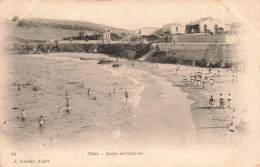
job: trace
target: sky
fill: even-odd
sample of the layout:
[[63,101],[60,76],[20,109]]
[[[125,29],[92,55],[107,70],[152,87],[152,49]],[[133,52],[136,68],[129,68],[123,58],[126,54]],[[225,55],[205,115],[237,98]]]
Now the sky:
[[155,27],[160,28],[162,25],[170,23],[179,23],[186,24],[204,17],[212,17],[225,23],[229,23],[238,21],[237,16],[223,2],[215,0],[214,1],[204,0],[186,0],[182,1],[178,0],[170,1],[124,1],[120,0],[114,1],[76,1],[54,0],[50,1],[46,0],[21,0],[17,1],[11,0],[2,0],[0,9],[1,19],[11,19],[15,15],[19,16],[19,18],[43,18],[67,20],[76,20],[87,21],[95,23],[107,25],[130,30],[146,27]]

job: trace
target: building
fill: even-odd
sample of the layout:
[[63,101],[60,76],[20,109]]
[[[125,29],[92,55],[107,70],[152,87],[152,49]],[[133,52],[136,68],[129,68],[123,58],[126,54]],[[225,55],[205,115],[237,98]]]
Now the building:
[[163,33],[166,34],[185,34],[186,27],[184,26],[186,25],[182,25],[179,23],[173,23],[169,24],[163,25]]
[[95,35],[98,42],[99,43],[110,43],[111,41],[111,34],[110,36],[111,31],[109,30],[104,31],[106,32],[99,32],[94,34],[94,37]]
[[89,36],[95,35],[94,34],[94,32],[92,31],[87,31],[83,32],[84,37]]
[[159,29],[157,28],[141,28],[143,29],[139,29],[135,30],[135,36],[147,36],[152,35]]
[[186,25],[186,32],[187,34],[202,33],[211,33],[215,34],[216,30],[219,30],[217,29],[221,28],[225,29],[226,27],[227,26],[223,23],[211,17],[206,17],[208,18],[203,18],[199,20]]

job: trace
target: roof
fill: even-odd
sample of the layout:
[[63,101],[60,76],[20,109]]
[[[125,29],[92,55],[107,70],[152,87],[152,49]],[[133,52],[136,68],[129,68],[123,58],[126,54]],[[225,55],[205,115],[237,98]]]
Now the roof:
[[202,18],[196,21],[190,23],[187,25],[195,25],[201,23],[199,22],[203,22],[207,20],[212,19],[221,23],[221,22],[211,17],[205,17],[207,18]]
[[163,25],[164,26],[181,26],[181,23],[171,23]]

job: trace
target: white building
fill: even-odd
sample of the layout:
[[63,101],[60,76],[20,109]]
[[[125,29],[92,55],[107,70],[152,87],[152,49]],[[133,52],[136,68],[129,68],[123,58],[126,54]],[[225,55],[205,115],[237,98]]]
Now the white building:
[[164,34],[185,34],[186,26],[184,25],[179,24],[181,23],[173,23],[169,24],[163,25],[163,30]]
[[147,36],[152,35],[159,29],[157,28],[141,28],[143,29],[139,29],[135,30],[135,36]]
[[111,41],[111,34],[110,36],[111,31],[109,30],[104,31],[106,32],[95,33],[94,36],[96,36],[98,41],[98,42],[105,43],[110,43]]
[[186,25],[186,33],[190,34],[195,33],[203,33],[212,32],[214,34],[217,29],[221,27],[222,28],[225,30],[226,26],[225,24],[211,17],[206,17],[208,18],[203,18],[199,20]]

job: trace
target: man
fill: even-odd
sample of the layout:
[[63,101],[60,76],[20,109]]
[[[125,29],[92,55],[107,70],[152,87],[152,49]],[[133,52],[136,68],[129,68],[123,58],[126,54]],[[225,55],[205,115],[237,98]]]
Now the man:
[[190,76],[191,82],[192,86],[193,85],[194,79],[193,73],[192,72]]
[[213,97],[213,96],[212,94],[209,100],[209,102],[211,109],[212,111],[214,106],[215,100]]
[[225,99],[223,95],[222,94],[221,92],[220,95],[220,108],[225,108]]

